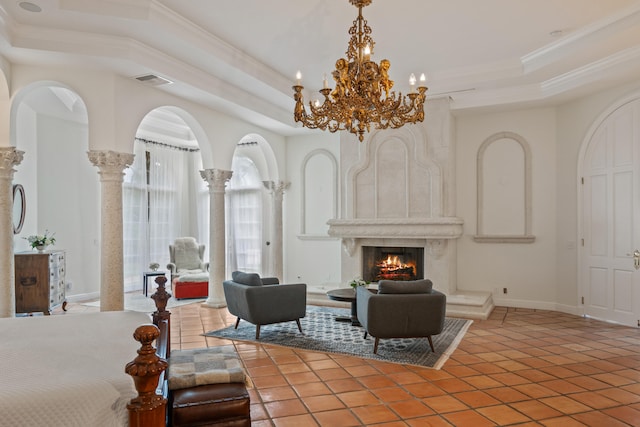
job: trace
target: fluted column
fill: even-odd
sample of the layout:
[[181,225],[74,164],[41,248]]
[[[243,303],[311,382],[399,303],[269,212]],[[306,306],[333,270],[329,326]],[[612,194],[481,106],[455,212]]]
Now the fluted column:
[[15,279],[13,243],[14,236],[13,231],[13,194],[12,190],[13,184],[14,166],[19,165],[23,159],[24,152],[17,150],[13,147],[0,147],[0,154],[0,255],[0,317],[11,317],[15,316],[15,289],[14,285]]
[[124,309],[123,239],[123,221],[122,188],[124,169],[132,164],[134,159],[134,154],[94,150],[88,152],[89,159],[99,170],[101,186],[101,262],[100,285],[100,311],[120,311]]
[[271,243],[272,247],[271,268],[271,274],[276,277],[281,281],[284,281],[283,274],[283,197],[284,193],[290,186],[290,182],[278,181],[263,181],[264,185],[272,193],[272,230]]
[[222,283],[225,279],[226,249],[225,226],[225,190],[226,184],[232,176],[232,171],[216,169],[207,169],[200,172],[202,177],[207,183],[209,188],[210,202],[210,210],[209,257],[210,269],[208,289],[208,298],[204,304],[208,306],[217,308],[226,306]]

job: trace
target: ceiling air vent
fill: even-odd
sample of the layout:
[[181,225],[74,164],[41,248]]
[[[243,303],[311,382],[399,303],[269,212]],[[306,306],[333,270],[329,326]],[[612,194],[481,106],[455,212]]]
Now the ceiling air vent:
[[134,78],[137,80],[142,83],[152,86],[157,86],[167,84],[172,84],[173,82],[169,80],[152,74],[147,74],[149,75],[144,75],[136,77]]

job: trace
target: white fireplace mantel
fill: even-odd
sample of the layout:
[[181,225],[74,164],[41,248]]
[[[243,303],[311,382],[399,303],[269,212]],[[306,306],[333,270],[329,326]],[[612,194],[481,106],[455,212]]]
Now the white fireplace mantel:
[[348,238],[386,238],[409,239],[458,239],[463,233],[463,219],[455,217],[439,217],[437,218],[378,218],[356,219],[333,219],[328,221],[329,228],[328,233],[331,237]]

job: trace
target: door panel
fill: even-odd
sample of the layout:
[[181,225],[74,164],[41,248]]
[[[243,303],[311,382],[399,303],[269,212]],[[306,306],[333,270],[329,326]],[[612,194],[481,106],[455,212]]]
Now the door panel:
[[636,249],[640,249],[639,227],[635,225],[640,219],[640,181],[640,142],[637,122],[640,122],[640,100],[620,107],[603,122],[589,143],[584,160],[583,212],[584,247],[582,251],[582,290],[585,314],[597,318],[636,326],[640,317],[640,272],[635,268],[633,254]]

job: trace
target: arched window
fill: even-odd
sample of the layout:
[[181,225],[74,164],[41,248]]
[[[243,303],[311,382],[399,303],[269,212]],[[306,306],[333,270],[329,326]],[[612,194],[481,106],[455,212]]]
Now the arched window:
[[226,193],[226,209],[227,225],[226,229],[227,255],[227,271],[262,272],[262,251],[263,197],[263,186],[258,169],[255,164],[250,158],[241,155],[237,155],[233,157],[232,166],[233,175],[227,186]]

